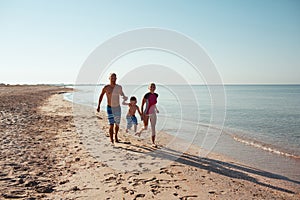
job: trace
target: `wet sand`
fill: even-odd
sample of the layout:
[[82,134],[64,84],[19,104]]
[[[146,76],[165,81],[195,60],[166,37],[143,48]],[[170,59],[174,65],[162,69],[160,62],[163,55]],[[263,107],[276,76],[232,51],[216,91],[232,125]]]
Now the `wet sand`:
[[107,136],[108,128],[106,117],[104,113],[96,114],[93,109],[81,106],[75,105],[63,100],[61,93],[68,90],[63,88],[44,86],[12,86],[8,87],[0,87],[0,124],[1,128],[0,183],[0,199],[141,199],[300,199],[300,183],[283,176],[246,166],[223,156],[211,153],[206,157],[198,158],[199,148],[193,145],[184,153],[178,151],[178,147],[170,145],[170,141],[184,145],[184,141],[179,141],[164,133],[158,133],[158,139],[159,149],[151,148],[150,139],[146,136],[139,138],[125,133],[124,129],[120,130],[119,136],[121,143],[111,145]]

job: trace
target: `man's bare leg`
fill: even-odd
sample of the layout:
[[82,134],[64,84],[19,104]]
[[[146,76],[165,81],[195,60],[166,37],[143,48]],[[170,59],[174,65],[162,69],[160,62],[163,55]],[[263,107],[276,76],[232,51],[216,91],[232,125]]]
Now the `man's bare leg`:
[[117,134],[118,134],[119,129],[119,125],[117,124],[115,124],[115,141],[118,143],[119,142]]
[[114,125],[112,125],[114,124],[110,125],[109,130],[110,139],[113,145],[114,142],[113,137],[113,129]]
[[155,135],[153,136],[152,134],[152,144],[155,145]]

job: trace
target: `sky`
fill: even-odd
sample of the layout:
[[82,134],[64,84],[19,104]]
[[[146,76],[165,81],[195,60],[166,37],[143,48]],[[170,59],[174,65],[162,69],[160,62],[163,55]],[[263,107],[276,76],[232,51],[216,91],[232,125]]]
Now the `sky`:
[[[17,84],[64,83],[75,83],[79,72],[83,64],[92,52],[100,45],[114,36],[135,29],[153,27],[172,30],[183,34],[192,39],[204,48],[207,54],[213,61],[224,84],[300,84],[300,0],[228,0],[224,1],[178,0],[124,0],[93,1],[67,0],[63,1],[57,0],[0,0],[0,83]],[[191,81],[197,84],[197,79]],[[184,66],[172,66],[179,68]]]

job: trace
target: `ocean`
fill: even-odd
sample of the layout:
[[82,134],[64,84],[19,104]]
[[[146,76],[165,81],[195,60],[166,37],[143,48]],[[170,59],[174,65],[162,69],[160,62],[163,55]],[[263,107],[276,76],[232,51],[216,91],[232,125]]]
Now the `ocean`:
[[[157,130],[166,132],[208,150],[225,155],[248,165],[283,176],[290,179],[300,181],[300,85],[224,85],[225,96],[219,95],[213,95],[211,88],[203,85],[161,85],[157,84],[158,102],[157,106],[159,110],[158,119]],[[96,107],[99,95],[103,85],[94,86],[75,86],[76,92],[65,94],[65,99],[80,104],[88,106]],[[124,93],[129,97],[136,96],[140,106],[143,95],[148,92],[147,85],[122,85]],[[124,123],[127,107],[122,105],[122,119]],[[106,98],[104,98],[101,106],[101,110],[105,110],[106,102]],[[221,102],[216,104],[213,102]],[[203,156],[200,152],[199,156]]]

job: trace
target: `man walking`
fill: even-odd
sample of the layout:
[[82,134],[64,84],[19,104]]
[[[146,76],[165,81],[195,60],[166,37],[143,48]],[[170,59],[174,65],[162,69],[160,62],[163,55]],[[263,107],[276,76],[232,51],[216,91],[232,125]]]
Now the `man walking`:
[[120,97],[121,95],[126,102],[127,98],[123,92],[122,87],[116,83],[117,78],[115,73],[111,73],[109,77],[110,83],[110,84],[104,86],[100,95],[98,103],[97,112],[101,111],[100,110],[100,105],[102,101],[104,94],[106,94],[107,100],[107,110],[109,125],[110,125],[109,129],[110,139],[112,143],[113,145],[114,143],[113,134],[115,130],[115,142],[119,142],[117,134],[118,134],[121,116]]

